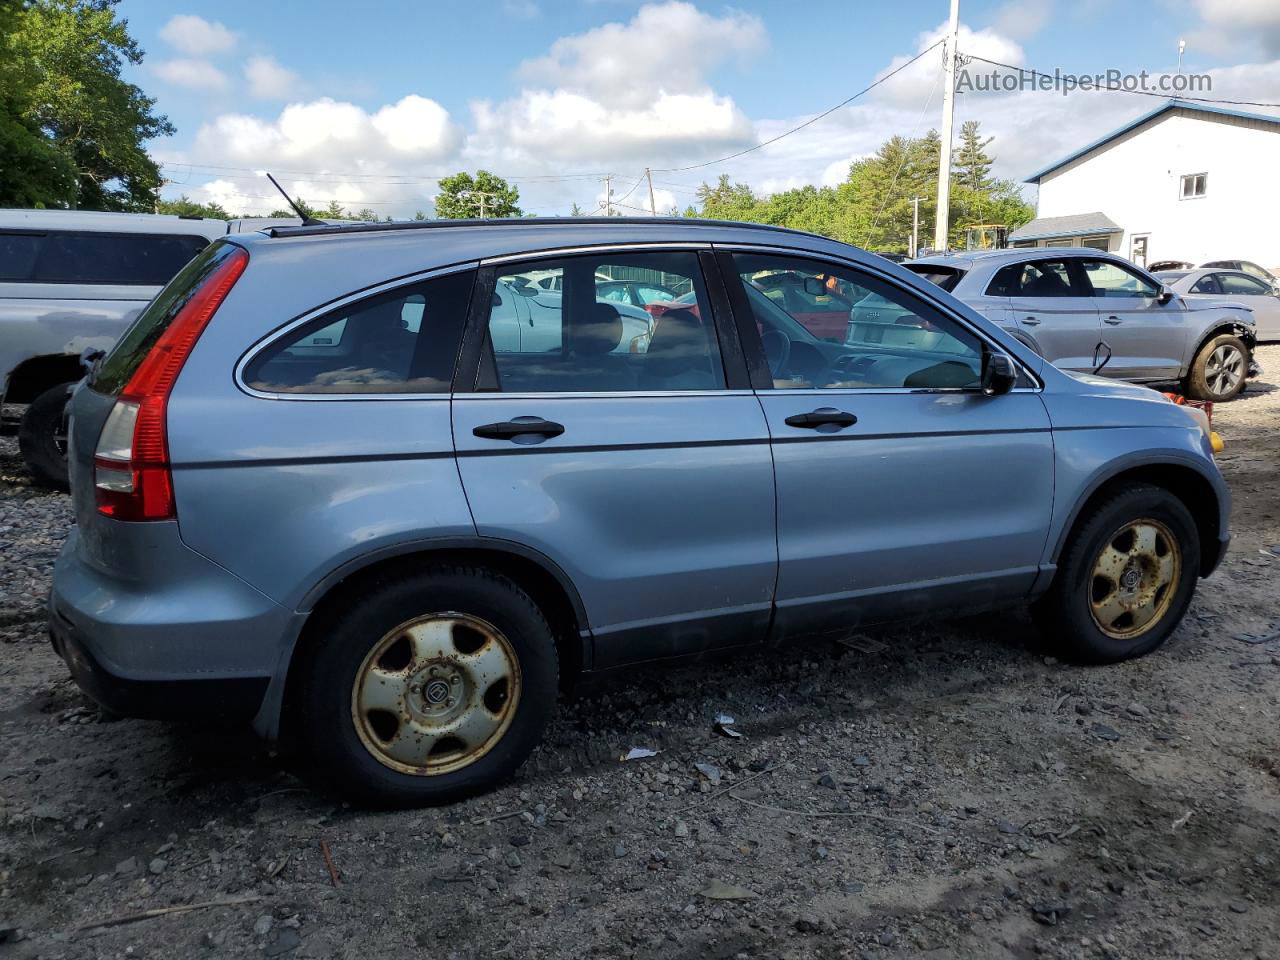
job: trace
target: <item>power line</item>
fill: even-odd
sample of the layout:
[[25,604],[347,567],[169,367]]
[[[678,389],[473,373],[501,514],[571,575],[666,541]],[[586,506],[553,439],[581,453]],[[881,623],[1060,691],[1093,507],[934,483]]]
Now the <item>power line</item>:
[[735,159],[775,143],[821,120],[871,91],[916,62],[941,44],[944,40],[940,39],[933,44],[896,68],[848,98],[793,128],[763,142],[724,157],[684,166],[669,168],[651,168],[655,171],[675,173],[698,169]]
[[[1128,90],[1122,86],[1105,86],[1091,83],[1088,91],[1105,92],[1115,92],[1155,97],[1166,100],[1175,100],[1204,103],[1229,105],[1280,108],[1280,102],[1264,102],[1191,96],[1169,91]],[[1095,74],[1062,74],[1059,70],[1052,74],[1025,67],[1018,66],[970,54],[963,57],[969,61],[977,61],[1037,77],[1043,77],[1054,81],[1057,85],[1066,76],[1078,77],[1083,76],[1095,77]]]

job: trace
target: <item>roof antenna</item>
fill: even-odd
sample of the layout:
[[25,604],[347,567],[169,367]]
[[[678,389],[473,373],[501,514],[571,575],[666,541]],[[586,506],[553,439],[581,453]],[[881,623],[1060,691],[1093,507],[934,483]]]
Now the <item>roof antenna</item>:
[[317,226],[326,225],[324,221],[318,220],[305,211],[300,205],[291,198],[270,172],[263,171],[265,175],[282,195],[293,210],[298,214],[302,221],[302,226]]

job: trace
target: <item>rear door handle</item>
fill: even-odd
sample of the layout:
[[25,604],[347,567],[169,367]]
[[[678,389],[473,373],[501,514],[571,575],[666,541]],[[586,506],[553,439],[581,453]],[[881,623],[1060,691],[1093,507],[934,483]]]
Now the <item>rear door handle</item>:
[[513,439],[523,436],[541,436],[547,438],[555,437],[564,433],[564,425],[538,417],[525,416],[506,421],[486,424],[475,427],[472,432],[477,437],[496,439]]
[[1038,325],[1041,321],[1037,317],[1032,315],[1033,316],[1027,316],[1022,319],[1022,322],[1029,325]]
[[1112,314],[1103,321],[1109,325],[1118,325],[1122,323],[1122,319]]
[[811,412],[794,415],[786,418],[784,423],[794,427],[815,429],[822,426],[831,425],[841,428],[851,426],[857,423],[857,417],[853,414],[828,407],[824,407]]

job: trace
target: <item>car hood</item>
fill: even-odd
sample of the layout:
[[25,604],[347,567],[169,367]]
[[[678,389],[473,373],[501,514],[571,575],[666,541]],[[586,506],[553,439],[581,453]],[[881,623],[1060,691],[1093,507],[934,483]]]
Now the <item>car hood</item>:
[[1094,395],[1105,395],[1123,398],[1147,400],[1158,399],[1167,400],[1162,393],[1144,385],[1117,380],[1098,375],[1058,369],[1062,374],[1090,387],[1090,393]]
[[1225,309],[1245,311],[1252,315],[1252,308],[1241,301],[1234,301],[1220,298],[1211,294],[1181,294],[1189,310]]

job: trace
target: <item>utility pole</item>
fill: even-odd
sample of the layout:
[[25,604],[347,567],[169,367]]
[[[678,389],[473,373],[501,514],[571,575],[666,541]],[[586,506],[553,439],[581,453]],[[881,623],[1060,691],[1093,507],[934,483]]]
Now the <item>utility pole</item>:
[[611,200],[612,192],[611,185],[612,175],[606,175],[604,179],[606,188],[605,195],[605,213],[606,217],[612,217],[612,204]]
[[910,199],[913,205],[913,217],[912,230],[909,247],[910,257],[913,259],[917,257],[919,248],[918,242],[919,228],[919,205],[925,198],[917,196]]
[[959,0],[951,0],[949,26],[944,55],[944,89],[941,134],[942,141],[940,155],[934,247],[936,252],[946,251],[948,245],[949,223],[949,203],[953,126],[954,95],[956,84],[957,54],[957,43],[959,19]]
[[478,200],[479,208],[479,219],[486,219],[487,207],[487,201],[491,198],[496,200],[500,199],[500,195],[495,193],[490,193],[473,190],[461,191],[459,196],[465,197],[469,202],[474,199]]
[[651,214],[654,218],[657,216],[652,179],[650,169],[646,166],[645,174],[648,184],[649,199]]

